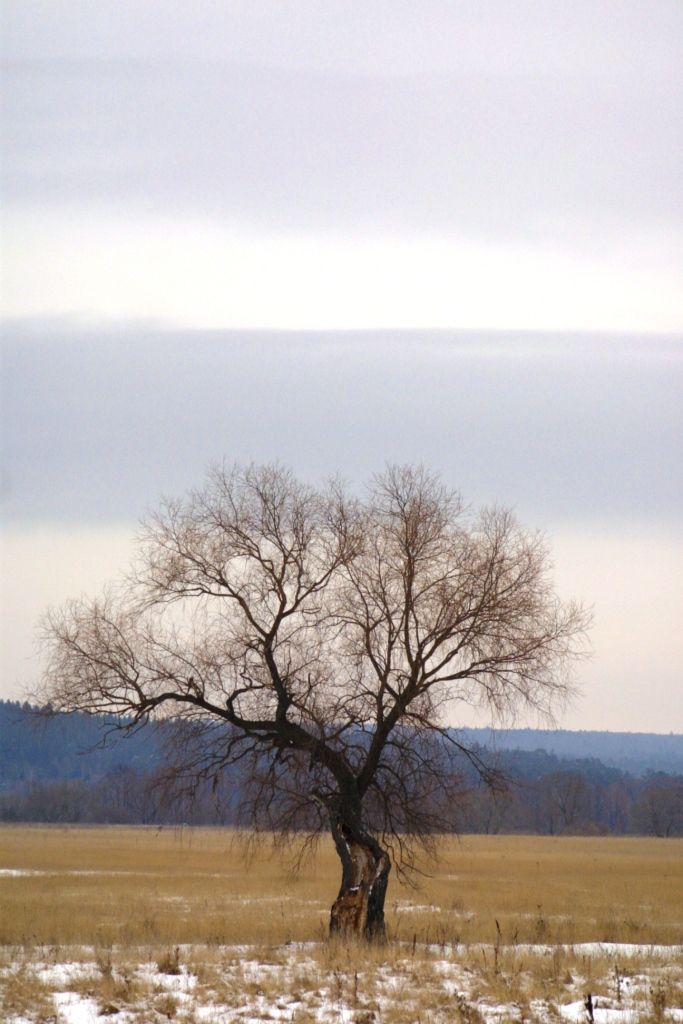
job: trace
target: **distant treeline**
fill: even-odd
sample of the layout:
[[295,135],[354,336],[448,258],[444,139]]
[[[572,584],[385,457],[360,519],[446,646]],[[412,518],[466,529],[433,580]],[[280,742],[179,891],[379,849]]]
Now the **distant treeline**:
[[578,767],[569,766],[532,778],[513,778],[505,791],[498,793],[483,787],[472,788],[462,795],[461,831],[475,833],[530,833],[556,835],[640,834],[667,837],[683,835],[683,777],[651,772],[637,779],[624,773],[609,783],[600,778],[600,773],[586,774]]
[[28,704],[0,701],[0,792],[15,789],[19,784],[68,780],[97,781],[118,768],[133,768],[136,772],[146,774],[155,769],[160,760],[160,748],[155,727],[151,724],[116,744],[107,743],[107,729],[116,725],[116,719],[79,713],[47,717],[36,715]]
[[[666,837],[683,835],[683,778],[655,772],[638,779],[626,776],[612,782],[590,781],[581,771],[562,769],[533,778],[511,778],[506,789],[498,792],[479,785],[461,789],[453,796],[460,806],[460,831],[467,833],[531,833],[557,835],[566,834],[640,834]],[[0,796],[0,821],[8,822],[232,825],[237,823],[238,788],[202,786],[192,799],[181,793],[169,793],[154,772],[142,774],[132,768],[119,766],[95,782],[68,778],[55,782],[34,782]]]
[[649,771],[662,771],[672,775],[683,775],[683,734],[625,733],[598,731],[587,731],[516,729],[503,730],[466,728],[461,732],[467,742],[503,750],[518,750],[530,752],[540,749],[556,754],[558,758],[576,759],[597,758],[605,765],[639,777]]
[[[78,714],[45,719],[37,718],[26,705],[0,701],[0,821],[11,822],[115,823],[124,824],[236,824],[240,781],[225,777],[219,786],[202,785],[192,797],[164,786],[162,748],[158,727],[151,724],[113,745],[102,746],[102,740],[115,721]],[[478,747],[480,757],[499,768],[507,784],[496,790],[482,785],[464,766],[462,787],[452,795],[460,808],[460,831],[469,833],[614,834],[683,835],[683,774],[651,770],[640,776],[606,764],[597,757],[560,757],[545,750],[496,750],[484,745]]]

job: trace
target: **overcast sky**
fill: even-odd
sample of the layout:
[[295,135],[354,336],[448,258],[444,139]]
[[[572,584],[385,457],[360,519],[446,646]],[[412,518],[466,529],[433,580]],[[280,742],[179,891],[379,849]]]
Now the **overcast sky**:
[[596,605],[595,661],[582,672],[583,697],[566,726],[683,732],[683,221],[681,199],[683,176],[683,4],[673,2],[333,2],[180,2],[137,0],[8,0],[3,5],[3,644],[0,695],[15,695],[38,669],[29,657],[33,624],[46,604],[99,586],[129,555],[131,527],[157,496],[197,484],[211,459],[283,459],[309,479],[338,470],[356,482],[389,459],[426,461],[474,502],[501,500],[554,537],[559,586]]

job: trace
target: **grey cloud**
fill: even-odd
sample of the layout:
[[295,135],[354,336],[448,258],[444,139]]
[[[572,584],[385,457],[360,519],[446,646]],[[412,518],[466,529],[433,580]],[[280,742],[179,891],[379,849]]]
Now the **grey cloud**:
[[521,5],[505,0],[399,0],[296,0],[207,0],[191,5],[183,0],[62,0],[34,0],[30,3],[4,5],[4,49],[15,58],[112,59],[236,60],[253,64],[302,70],[377,75],[449,73],[456,67],[469,71],[594,73],[631,77],[636,73],[680,69],[680,41],[683,30],[683,11],[678,0],[572,0],[527,0]]
[[133,521],[161,492],[174,493],[199,482],[210,460],[282,459],[308,478],[338,471],[357,481],[390,460],[424,461],[476,502],[498,500],[517,506],[526,519],[545,525],[566,521],[678,523],[683,502],[683,343],[680,339],[572,337],[425,332],[372,334],[180,333],[165,335],[142,331],[64,334],[7,328],[3,380],[4,460],[11,487],[2,504],[7,521]]
[[199,213],[269,230],[420,231],[577,242],[592,249],[658,233],[668,239],[681,230],[680,182],[683,176],[683,75],[679,58],[683,36],[683,9],[677,0],[557,3],[540,0],[515,6],[503,0],[477,3],[397,0],[286,3],[280,0],[186,3],[175,0],[67,0],[5,6],[5,198],[7,202],[88,203],[179,215]]
[[683,175],[683,91],[666,78],[618,81],[555,76],[456,75],[438,78],[368,78],[218,64],[55,61],[13,63],[5,73],[5,201],[108,205],[178,215],[199,213],[269,230],[406,231],[578,242],[591,248],[658,231],[669,237],[681,229],[680,181]]

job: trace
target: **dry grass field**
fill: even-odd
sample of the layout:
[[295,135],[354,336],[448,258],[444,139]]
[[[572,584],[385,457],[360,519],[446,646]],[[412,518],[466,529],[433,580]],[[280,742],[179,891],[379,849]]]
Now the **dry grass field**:
[[[326,932],[330,907],[339,885],[340,865],[330,841],[295,877],[266,844],[246,864],[241,837],[221,829],[8,827],[0,828],[0,943],[4,945],[208,944],[212,945],[319,941]],[[574,944],[593,941],[683,945],[683,839],[499,836],[468,836],[444,841],[438,863],[428,867],[416,890],[401,885],[393,875],[387,899],[387,920],[391,938],[418,943],[496,942],[498,921],[503,944],[538,942]]]
[[438,861],[413,889],[392,878],[387,899],[388,948],[373,950],[325,942],[330,906],[339,884],[339,863],[330,842],[295,877],[266,844],[245,861],[245,838],[220,829],[0,827],[0,1021],[49,1020],[77,1024],[107,1016],[113,1021],[315,1021],[458,1022],[588,1020],[583,1003],[588,990],[597,1001],[595,1024],[683,1019],[683,988],[683,839],[468,836],[443,842]]

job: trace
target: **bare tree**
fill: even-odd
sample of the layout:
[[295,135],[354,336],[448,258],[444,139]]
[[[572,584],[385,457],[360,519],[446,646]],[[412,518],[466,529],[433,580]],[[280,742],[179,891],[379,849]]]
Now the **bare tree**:
[[360,497],[352,497],[338,481],[315,490],[278,466],[214,468],[203,488],[177,500],[163,502],[142,528],[134,572],[96,601],[76,601],[46,617],[43,633],[48,661],[41,698],[52,710],[126,715],[123,727],[131,729],[150,718],[165,719],[174,770],[190,780],[215,778],[239,765],[243,820],[284,837],[302,831],[313,841],[329,828],[342,863],[342,884],[331,913],[331,931],[383,937],[384,903],[391,862],[408,871],[419,848],[433,849],[435,835],[455,827],[459,752],[485,775],[486,768],[450,727],[461,705],[483,706],[504,719],[522,709],[548,713],[570,693],[570,666],[582,653],[588,615],[575,603],[563,604],[554,594],[545,539],[520,527],[511,512],[497,507],[474,514],[425,469],[392,467],[372,480]]
[[591,820],[591,788],[581,773],[561,770],[545,776],[541,781],[540,790],[549,831],[552,834],[570,831]]
[[678,777],[667,776],[663,773],[652,773],[647,776],[646,785],[634,803],[632,810],[633,819],[638,831],[664,838],[683,834],[683,781]]

